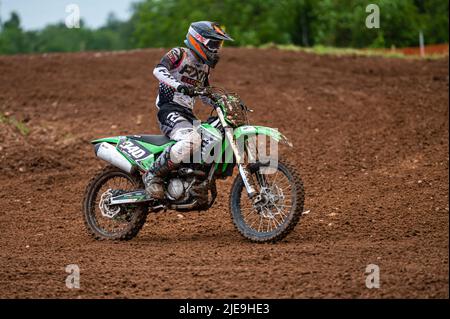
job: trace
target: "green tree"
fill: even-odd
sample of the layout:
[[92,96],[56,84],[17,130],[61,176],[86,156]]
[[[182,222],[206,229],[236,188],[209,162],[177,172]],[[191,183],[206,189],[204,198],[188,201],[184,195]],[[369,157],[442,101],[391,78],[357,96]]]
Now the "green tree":
[[194,21],[209,20],[216,21],[225,26],[226,30],[237,40],[229,45],[258,45],[269,42],[282,43],[290,42],[289,34],[283,28],[284,22],[280,14],[280,7],[277,0],[248,0],[244,2],[233,0],[168,0],[164,1],[152,0],[147,0],[136,5],[134,14],[135,22],[135,44],[139,47],[168,47],[182,44],[187,32],[190,23]]
[[17,13],[12,12],[9,20],[5,21],[2,27],[2,30],[0,34],[0,52],[8,54],[19,53],[24,53],[28,51],[26,39],[22,29],[20,25],[20,19]]
[[449,8],[449,2],[446,0],[424,0],[423,7],[423,13],[421,17],[423,21],[423,30],[426,42],[431,44],[436,43],[449,43],[449,20],[448,16]]
[[[257,46],[268,43],[301,45],[306,46],[320,45],[342,47],[391,47],[418,46],[419,31],[424,32],[426,44],[448,43],[448,13],[449,5],[448,0],[347,0],[200,0],[142,0],[132,5],[132,17],[127,21],[120,21],[114,14],[110,14],[104,26],[95,30],[87,28],[83,23],[81,29],[69,29],[62,23],[49,25],[38,31],[25,31],[21,28],[19,16],[15,13],[0,27],[0,54],[9,54],[33,52],[64,52],[90,50],[118,50],[148,47],[170,47],[182,45],[191,22],[203,20],[218,21],[231,35],[236,41],[225,45],[240,46],[252,45]],[[367,16],[366,7],[370,2],[380,7],[381,21],[381,29],[369,29],[364,25]]]

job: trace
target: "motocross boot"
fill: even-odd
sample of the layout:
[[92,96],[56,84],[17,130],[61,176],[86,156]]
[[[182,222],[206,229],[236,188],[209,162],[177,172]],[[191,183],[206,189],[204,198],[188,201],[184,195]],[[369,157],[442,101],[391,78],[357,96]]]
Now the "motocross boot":
[[167,147],[155,161],[146,173],[144,174],[143,179],[146,191],[149,196],[155,199],[164,199],[164,189],[163,185],[164,179],[168,174],[171,171],[179,165],[170,160],[170,151],[171,147]]

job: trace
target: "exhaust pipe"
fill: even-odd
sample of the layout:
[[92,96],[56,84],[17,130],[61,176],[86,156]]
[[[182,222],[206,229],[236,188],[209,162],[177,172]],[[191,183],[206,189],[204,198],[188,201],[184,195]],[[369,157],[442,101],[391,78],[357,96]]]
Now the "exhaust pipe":
[[114,146],[106,142],[103,142],[95,145],[95,150],[96,156],[106,161],[128,173],[131,173],[133,168],[132,164],[120,153],[117,150]]

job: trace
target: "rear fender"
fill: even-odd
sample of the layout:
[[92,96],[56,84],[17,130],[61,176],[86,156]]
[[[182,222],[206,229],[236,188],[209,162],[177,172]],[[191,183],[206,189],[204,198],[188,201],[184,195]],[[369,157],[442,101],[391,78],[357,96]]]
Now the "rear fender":
[[[108,137],[94,140],[90,142],[95,145],[96,155],[98,156],[99,145],[103,143],[112,144],[120,155],[124,157],[131,165],[134,169],[138,169],[142,171],[147,171],[153,163],[155,159],[155,155],[160,153],[169,146],[176,142],[172,141],[160,146],[154,145],[129,138],[125,136],[117,136],[115,137]],[[108,159],[102,158],[103,159],[111,163]]]
[[118,144],[120,140],[120,136],[115,136],[117,137],[110,137],[98,139],[91,141],[91,143],[95,145],[96,144],[100,143],[105,142],[112,144]]

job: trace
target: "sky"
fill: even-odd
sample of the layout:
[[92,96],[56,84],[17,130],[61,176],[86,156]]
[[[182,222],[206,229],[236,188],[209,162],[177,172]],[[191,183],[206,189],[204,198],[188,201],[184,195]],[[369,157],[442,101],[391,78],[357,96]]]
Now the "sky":
[[85,22],[87,26],[95,28],[102,26],[106,21],[107,16],[110,12],[114,12],[119,19],[124,20],[128,19],[131,14],[130,7],[133,2],[139,2],[136,0],[0,0],[0,17],[3,22],[9,18],[12,11],[16,11],[19,15],[21,19],[21,25],[24,30],[34,30],[42,28],[48,24],[52,23],[63,22],[70,13],[66,13],[66,6],[70,4],[77,4],[80,9],[80,13],[81,17]]

